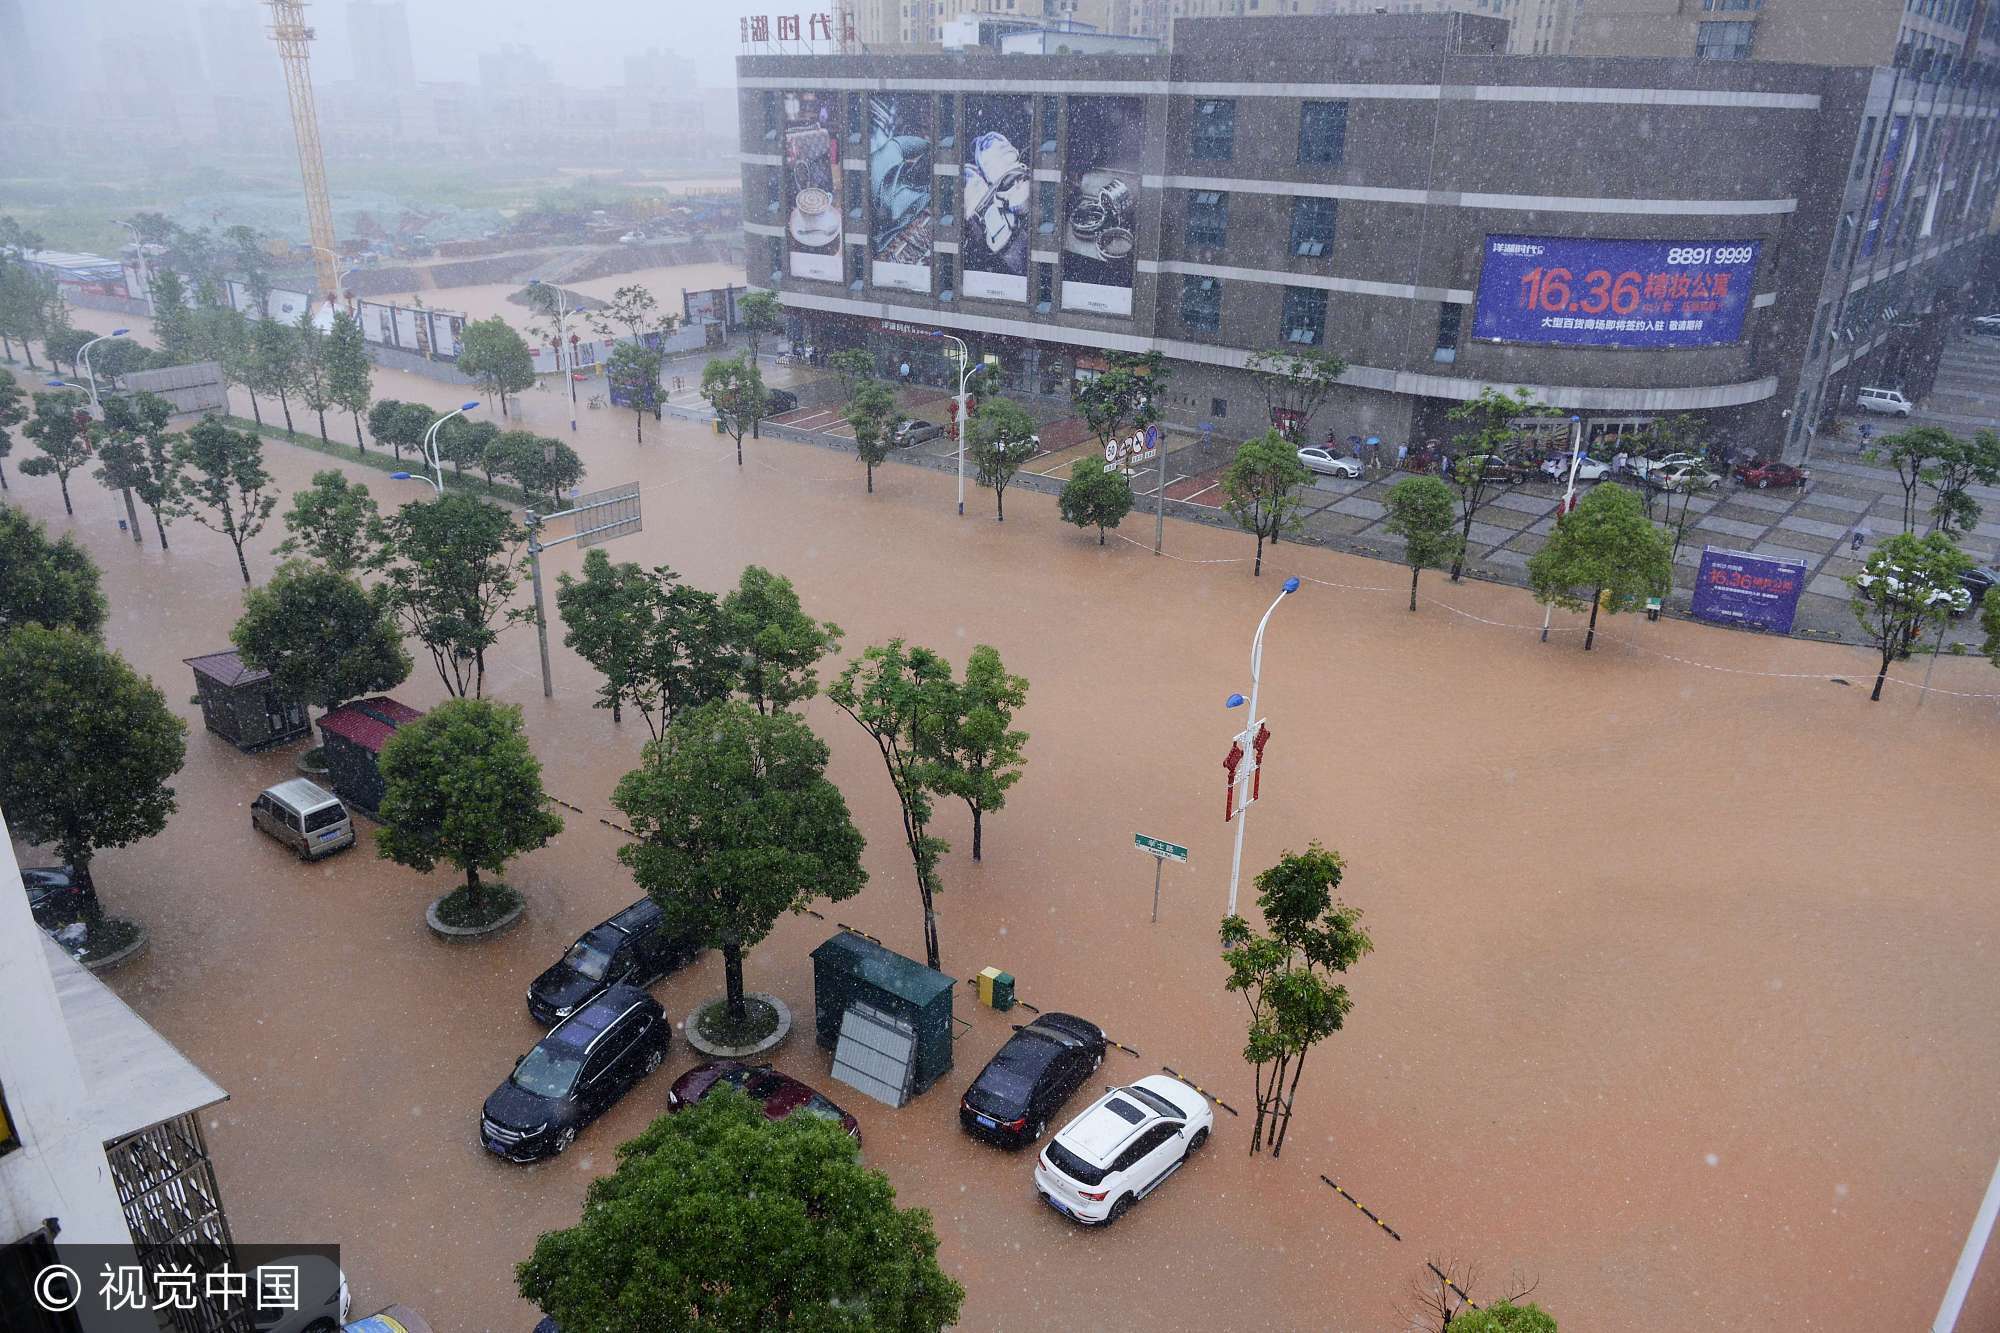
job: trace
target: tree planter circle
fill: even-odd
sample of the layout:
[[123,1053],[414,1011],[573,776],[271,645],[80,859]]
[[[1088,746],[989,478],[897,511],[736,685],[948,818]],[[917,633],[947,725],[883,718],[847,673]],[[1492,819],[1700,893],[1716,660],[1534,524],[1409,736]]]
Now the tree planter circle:
[[325,777],[331,771],[325,761],[323,747],[312,747],[298,755],[295,766],[300,773],[312,778]]
[[755,1043],[739,1046],[727,1046],[705,1039],[699,1031],[699,1017],[709,1007],[726,1003],[725,997],[717,997],[697,1007],[684,1023],[683,1030],[688,1044],[696,1050],[712,1058],[741,1058],[763,1054],[781,1045],[788,1037],[793,1021],[790,1009],[775,996],[762,993],[746,993],[745,1000],[759,1002],[770,1007],[776,1014],[776,1025],[771,1033]]
[[145,927],[131,922],[136,932],[135,938],[125,946],[112,953],[100,958],[84,960],[79,960],[88,971],[96,973],[112,969],[130,960],[145,951],[149,943],[149,933]]
[[[526,899],[517,894],[513,907],[488,924],[477,926],[453,926],[443,921],[440,915],[440,905],[450,893],[430,901],[426,909],[426,923],[432,933],[443,939],[456,941],[479,939],[499,934],[513,927],[525,915]],[[502,886],[488,886],[495,889]]]

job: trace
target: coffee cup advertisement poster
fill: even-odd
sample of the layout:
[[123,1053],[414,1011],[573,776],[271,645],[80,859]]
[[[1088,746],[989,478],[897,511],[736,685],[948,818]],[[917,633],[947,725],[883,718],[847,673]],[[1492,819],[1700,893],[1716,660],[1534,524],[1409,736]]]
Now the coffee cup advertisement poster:
[[842,230],[841,179],[837,139],[832,125],[833,99],[826,94],[787,91],[783,99],[785,123],[784,153],[785,197],[789,206],[787,224],[791,272],[796,277],[835,282],[842,280]]

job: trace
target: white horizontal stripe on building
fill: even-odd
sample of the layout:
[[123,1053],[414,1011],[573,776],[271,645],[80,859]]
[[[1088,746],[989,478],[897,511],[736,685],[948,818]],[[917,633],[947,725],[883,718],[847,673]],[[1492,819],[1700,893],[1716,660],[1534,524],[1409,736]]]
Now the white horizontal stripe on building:
[[780,237],[785,234],[782,226],[774,224],[764,224],[745,221],[742,225],[745,232],[755,235],[769,237]]
[[1177,175],[1144,175],[1141,183],[1148,188],[1168,188],[1342,199],[1432,206],[1538,211],[1675,216],[1757,216],[1789,214],[1797,209],[1797,198],[1730,200],[1689,200],[1521,195],[1302,182]]
[[1227,280],[1309,288],[1358,294],[1469,305],[1475,298],[1470,290],[1441,288],[1355,279],[1286,271],[1264,270],[1172,260],[1154,261],[1141,259],[1137,265],[1139,272],[1207,276]]
[[739,154],[739,159],[745,164],[777,167],[780,163],[780,157],[776,154],[765,154],[745,152]]
[[1753,309],[1770,307],[1774,305],[1777,298],[1776,292],[1769,292],[1755,295],[1751,304]]
[[[1156,350],[1176,359],[1234,369],[1244,369],[1251,353],[1242,349],[964,313],[959,311],[919,308],[784,289],[778,299],[787,307],[930,325],[961,331],[1137,353]],[[1777,390],[1775,375],[1752,381],[1665,389],[1633,389],[1525,384],[1544,403],[1573,410],[1667,412],[1734,406],[1769,399]],[[1465,401],[1475,398],[1486,388],[1512,389],[1514,380],[1496,386],[1479,380],[1350,365],[1341,378],[1343,384],[1387,392]]]

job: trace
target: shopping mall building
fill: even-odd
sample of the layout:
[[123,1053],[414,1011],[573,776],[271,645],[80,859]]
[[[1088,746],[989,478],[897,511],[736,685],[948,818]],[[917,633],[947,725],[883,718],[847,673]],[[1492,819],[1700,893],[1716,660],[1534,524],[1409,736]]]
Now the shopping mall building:
[[1972,312],[1995,205],[1999,90],[1986,65],[1948,59],[1876,68],[1693,59],[1506,56],[1506,22],[1467,14],[1180,20],[1170,50],[1132,54],[1004,54],[987,47],[927,54],[755,55],[738,59],[748,281],[779,293],[793,341],[822,351],[868,347],[884,376],[951,383],[949,331],[997,363],[1012,393],[1058,395],[1112,351],[1160,350],[1171,362],[1169,423],[1239,438],[1265,429],[1270,409],[1244,364],[1253,353],[1322,348],[1348,363],[1342,383],[1306,431],[1402,440],[1449,435],[1448,410],[1488,385],[1525,385],[1599,434],[1628,431],[1661,414],[1700,412],[1728,444],[1796,457],[1810,448],[1811,429],[1861,385],[1921,380],[1942,324]]

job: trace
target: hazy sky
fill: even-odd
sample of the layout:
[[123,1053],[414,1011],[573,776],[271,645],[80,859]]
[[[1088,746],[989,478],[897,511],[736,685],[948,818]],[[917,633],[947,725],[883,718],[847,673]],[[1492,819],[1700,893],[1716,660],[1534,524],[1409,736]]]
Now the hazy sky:
[[[806,14],[833,6],[804,0],[592,0],[588,3],[562,3],[558,0],[406,0],[419,79],[471,81],[477,76],[477,55],[508,43],[533,47],[552,62],[558,80],[578,86],[604,86],[623,81],[623,53],[655,47],[674,50],[694,60],[701,83],[722,88],[733,83],[733,58],[738,51],[739,17],[750,14]],[[250,15],[249,0],[22,0],[22,7],[46,57],[58,64],[69,58],[95,62],[98,40],[115,32],[180,30],[195,42],[200,11],[213,5]],[[316,80],[343,80],[353,76],[347,41],[345,0],[310,0],[306,13],[320,34],[314,50]],[[264,6],[256,5],[259,27]]]

